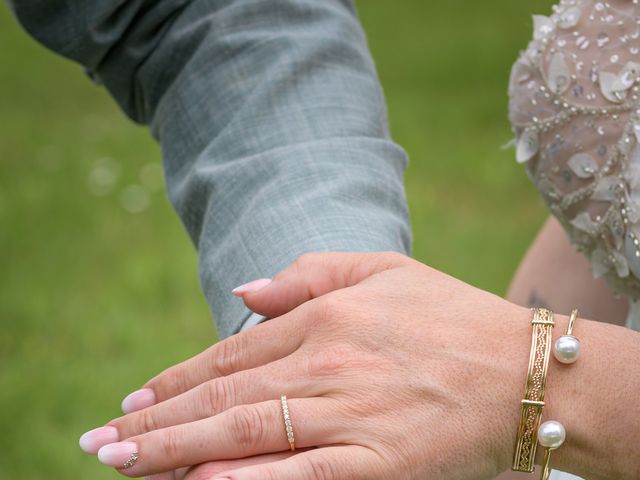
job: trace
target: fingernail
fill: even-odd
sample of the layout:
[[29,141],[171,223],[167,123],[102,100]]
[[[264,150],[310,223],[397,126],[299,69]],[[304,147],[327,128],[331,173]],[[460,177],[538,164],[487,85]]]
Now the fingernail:
[[119,442],[106,445],[99,449],[98,454],[98,458],[100,462],[106,465],[119,468],[129,468],[134,465],[138,458],[138,451],[137,444],[133,442]]
[[156,400],[155,394],[153,390],[148,388],[144,388],[133,392],[124,398],[121,405],[122,411],[126,414],[146,408],[155,404]]
[[269,285],[273,281],[270,279],[265,279],[258,279],[242,285],[232,290],[232,294],[240,297],[247,293],[255,292]]
[[91,454],[96,454],[101,447],[108,444],[116,442],[119,440],[119,435],[117,429],[111,426],[106,426],[104,427],[100,427],[89,431],[85,433],[80,437],[79,442],[80,448],[85,452]]

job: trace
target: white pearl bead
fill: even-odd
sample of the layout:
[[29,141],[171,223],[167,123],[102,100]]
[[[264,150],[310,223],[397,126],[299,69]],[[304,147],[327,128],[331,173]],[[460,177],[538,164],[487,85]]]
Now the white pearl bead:
[[566,438],[566,432],[564,426],[560,423],[556,421],[547,421],[541,425],[538,431],[538,440],[541,445],[546,448],[555,449],[561,446],[564,442]]
[[556,340],[553,351],[554,353],[554,357],[560,362],[566,364],[574,363],[578,359],[580,352],[580,342],[576,337],[565,335]]

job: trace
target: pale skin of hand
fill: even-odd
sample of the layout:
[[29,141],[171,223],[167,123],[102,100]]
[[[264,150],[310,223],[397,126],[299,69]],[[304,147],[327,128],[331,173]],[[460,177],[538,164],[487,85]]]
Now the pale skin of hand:
[[[568,312],[578,304],[588,318],[598,318],[602,321],[622,326],[627,313],[628,305],[627,300],[615,296],[603,280],[593,278],[588,260],[571,245],[562,228],[555,218],[549,217],[533,242],[516,273],[507,294],[507,299],[514,303],[525,306],[545,306],[557,312]],[[207,480],[215,474],[233,466],[213,463],[193,467],[186,480]],[[508,471],[498,476],[495,480],[518,480],[539,478],[539,471],[529,474]],[[268,462],[273,459],[254,457],[253,461]],[[242,463],[247,460],[237,460]]]
[[[516,433],[531,336],[529,310],[472,287],[398,254],[319,254],[305,257],[260,291],[244,295],[249,308],[275,319],[223,341],[191,360],[167,370],[147,384],[161,403],[110,422],[125,440],[136,443],[141,456],[136,466],[120,472],[129,476],[143,476],[210,461],[200,468],[214,469],[223,461],[226,479],[421,479],[425,478],[490,479],[508,467]],[[639,383],[627,381],[637,376],[634,360],[640,357],[640,335],[624,329],[581,319],[577,332],[587,353],[571,369],[551,363],[547,388],[555,396],[546,409],[551,418],[561,419],[572,436],[554,456],[554,465],[563,470],[590,473],[590,478],[634,479],[640,472],[640,457],[633,450],[640,440]],[[321,446],[277,461],[265,457],[263,463],[237,469],[229,460],[287,450],[278,400],[280,393],[287,393],[298,447]],[[567,317],[557,314],[556,338],[566,329]],[[197,468],[186,477],[193,480],[199,475]],[[588,387],[599,381],[599,389]]]
[[[549,217],[532,243],[521,263],[513,279],[506,298],[513,303],[524,306],[542,306],[550,308],[556,312],[568,313],[576,306],[580,306],[581,314],[588,318],[596,318],[602,321],[622,326],[627,314],[628,302],[623,298],[616,297],[603,280],[593,278],[588,260],[570,243],[558,221],[553,217]],[[192,468],[186,480],[205,480],[230,466],[213,463]],[[539,471],[529,474],[509,471],[498,476],[495,480],[519,480],[539,478]],[[265,462],[273,460],[265,458],[259,461]],[[170,477],[157,480],[174,480]],[[244,462],[247,460],[237,460],[234,462]],[[183,478],[184,473],[175,479]],[[259,457],[254,457],[253,462]]]

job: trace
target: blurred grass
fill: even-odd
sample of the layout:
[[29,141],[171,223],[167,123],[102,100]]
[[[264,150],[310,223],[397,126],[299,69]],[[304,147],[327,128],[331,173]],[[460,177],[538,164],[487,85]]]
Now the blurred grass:
[[[128,122],[101,89],[91,84],[78,67],[45,51],[21,32],[5,8],[0,8],[0,277],[0,479],[22,480],[87,478],[94,479],[122,478],[78,451],[77,438],[84,431],[119,414],[119,400],[159,370],[203,349],[216,339],[197,280],[195,252],[161,190],[152,192],[150,207],[135,215],[122,208],[122,192],[127,186],[140,183],[140,174],[159,162],[159,151],[145,130]],[[531,34],[530,12],[548,12],[550,2],[514,2],[507,0],[441,2],[379,0],[360,3],[360,11],[387,96],[394,137],[412,156],[407,183],[414,233],[415,257],[477,286],[502,295],[523,252],[546,215],[522,169],[513,161],[513,152],[498,148],[511,138],[506,115],[506,86],[510,65]],[[87,178],[105,157],[120,171],[113,192],[97,197],[87,188]]]

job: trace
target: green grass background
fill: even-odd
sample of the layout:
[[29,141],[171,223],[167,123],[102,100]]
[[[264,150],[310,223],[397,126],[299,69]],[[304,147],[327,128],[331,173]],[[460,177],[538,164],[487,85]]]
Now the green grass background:
[[[128,213],[120,204],[121,190],[138,182],[143,166],[159,162],[159,150],[145,130],[128,122],[102,89],[88,82],[80,68],[44,50],[19,29],[4,6],[0,8],[0,479],[114,479],[120,476],[79,451],[76,440],[81,433],[118,415],[120,399],[160,370],[199,351],[215,340],[215,333],[197,281],[195,252],[161,189],[152,194],[150,208],[139,214]],[[530,13],[548,13],[550,1],[487,0],[483,1],[368,0],[360,2],[360,12],[387,96],[394,137],[411,155],[407,184],[414,233],[414,254],[418,259],[480,287],[503,295],[521,256],[547,213],[514,158],[512,152],[499,149],[511,136],[506,114],[506,87],[510,66],[531,35]],[[111,158],[120,171],[113,193],[95,197],[87,187],[87,178],[99,159]]]

